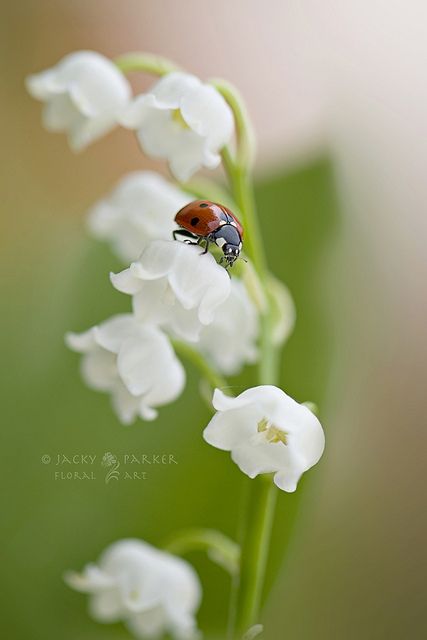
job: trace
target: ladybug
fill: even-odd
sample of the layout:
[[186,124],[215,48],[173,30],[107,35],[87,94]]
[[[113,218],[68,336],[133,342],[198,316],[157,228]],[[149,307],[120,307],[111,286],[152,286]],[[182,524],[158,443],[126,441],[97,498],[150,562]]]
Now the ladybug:
[[207,253],[210,244],[214,243],[222,249],[223,255],[220,262],[226,261],[226,268],[231,267],[239,257],[242,248],[243,228],[236,216],[226,206],[204,200],[195,200],[184,207],[175,215],[175,222],[182,228],[172,232],[175,240],[178,235],[186,238],[185,242],[192,244],[200,244],[205,240],[205,247],[203,254]]

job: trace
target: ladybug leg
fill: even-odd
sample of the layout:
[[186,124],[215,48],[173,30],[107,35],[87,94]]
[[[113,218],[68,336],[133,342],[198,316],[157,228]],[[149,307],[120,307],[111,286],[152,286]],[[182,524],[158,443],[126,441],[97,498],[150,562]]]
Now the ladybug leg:
[[[231,278],[231,276],[229,272],[230,263],[229,263],[225,260],[225,256],[222,256],[219,261],[219,265],[224,266],[224,268],[229,277]],[[224,262],[226,262],[225,266],[224,263]]]
[[205,255],[208,251],[210,243],[210,240],[208,238],[204,238],[205,242],[206,242],[204,250],[201,254],[201,255]]
[[199,244],[203,243],[201,242],[204,241],[205,241],[205,248],[201,255],[205,255],[208,252],[210,244],[214,242],[214,239],[213,234],[211,234],[205,237],[200,237],[199,240]]
[[[197,245],[199,243],[195,235],[188,231],[184,229],[177,229],[172,232],[173,238],[173,239],[177,241],[181,241],[187,244]],[[183,240],[179,240],[179,238],[183,238]]]

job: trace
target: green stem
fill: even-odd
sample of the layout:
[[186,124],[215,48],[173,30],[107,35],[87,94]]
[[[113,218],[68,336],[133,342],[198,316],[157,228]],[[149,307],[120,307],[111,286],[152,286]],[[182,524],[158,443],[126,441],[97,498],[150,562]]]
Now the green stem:
[[[272,343],[272,330],[273,332],[271,312],[268,311],[261,316],[261,329],[260,346],[261,358],[259,363],[258,372],[259,383],[263,385],[274,385],[278,383],[279,376],[280,354],[280,348],[276,346]],[[269,301],[267,309],[272,309]],[[268,300],[268,292],[267,295],[267,302]]]
[[216,182],[210,180],[205,177],[199,177],[195,179],[191,179],[185,183],[178,182],[179,187],[184,191],[190,194],[196,198],[204,200],[208,199],[214,202],[218,202],[227,206],[232,209],[236,209],[236,205],[229,191]]
[[[242,557],[236,609],[234,639],[240,640],[248,629],[259,622],[260,607],[274,516],[277,490],[270,476],[262,475],[251,482],[249,489],[248,505],[245,519],[246,525],[243,533],[242,550]],[[261,359],[259,367],[259,378],[261,384],[276,384],[278,376],[278,351],[271,342],[270,319],[269,314],[265,314],[262,321],[261,350]]]
[[178,66],[173,62],[163,57],[147,53],[131,52],[115,58],[114,62],[119,69],[124,73],[132,72],[135,71],[144,72],[155,75],[162,76],[171,72],[180,70]]
[[220,532],[212,529],[206,529],[196,528],[182,531],[175,534],[162,546],[171,553],[178,555],[183,555],[196,550],[206,551],[211,559],[229,572],[233,576],[237,574],[239,570],[240,549],[238,544]]
[[239,165],[251,168],[253,163],[255,152],[255,138],[251,121],[244,102],[238,91],[233,85],[222,79],[212,79],[210,82],[224,98],[232,109],[235,121],[236,127],[238,147],[236,160]]
[[262,238],[261,230],[258,219],[252,183],[248,169],[234,162],[231,155],[230,151],[227,147],[222,150],[222,156],[223,162],[231,183],[232,189],[236,203],[242,214],[242,222],[245,232],[244,239],[245,251],[252,261],[260,279],[265,284],[267,278],[268,268]]
[[[270,476],[261,476],[250,482],[248,502],[243,536],[240,575],[234,596],[236,604],[231,613],[231,637],[240,640],[249,629],[259,622],[260,608],[275,508],[277,490]],[[235,159],[227,146],[221,151],[224,167],[228,175],[236,202],[242,214],[242,220],[245,230],[245,249],[257,272],[267,303],[261,319],[261,327],[259,377],[259,384],[278,384],[279,349],[272,344],[272,308],[268,285],[269,273],[256,209],[252,182],[250,176],[250,160],[247,153],[238,147]],[[241,130],[245,123],[240,104],[229,101],[235,115],[238,133],[238,143],[247,140]]]
[[260,476],[251,482],[246,519],[246,529],[242,549],[242,557],[237,605],[235,633],[234,638],[240,640],[245,633],[254,625],[259,622],[259,615],[266,568],[267,562],[276,501],[276,488],[269,476]]
[[186,343],[176,340],[172,340],[172,344],[177,354],[192,363],[200,372],[203,378],[207,380],[214,390],[216,388],[222,389],[227,387],[227,381],[211,367],[202,354]]

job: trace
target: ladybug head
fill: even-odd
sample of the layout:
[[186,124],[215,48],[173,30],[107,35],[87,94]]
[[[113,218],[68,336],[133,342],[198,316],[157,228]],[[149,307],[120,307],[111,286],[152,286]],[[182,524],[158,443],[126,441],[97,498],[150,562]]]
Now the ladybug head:
[[217,245],[221,248],[223,252],[222,261],[225,261],[227,268],[233,265],[240,255],[240,253],[242,246],[242,242],[240,234],[237,228],[234,224],[223,224],[212,234],[212,238]]
[[239,258],[240,254],[240,247],[235,245],[230,244],[226,244],[222,247],[223,251],[224,257],[227,263],[227,266],[232,266],[237,259]]

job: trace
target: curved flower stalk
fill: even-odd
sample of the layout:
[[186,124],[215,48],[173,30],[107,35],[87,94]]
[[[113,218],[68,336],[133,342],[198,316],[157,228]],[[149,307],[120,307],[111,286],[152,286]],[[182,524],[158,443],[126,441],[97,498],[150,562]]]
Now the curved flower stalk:
[[88,227],[92,235],[99,239],[110,243],[114,252],[123,262],[128,263],[138,258],[143,250],[151,240],[160,239],[171,240],[173,230],[177,228],[174,218],[176,212],[191,201],[192,197],[168,181],[159,174],[149,171],[138,171],[129,174],[122,178],[112,192],[93,206],[89,213],[88,220]]
[[233,576],[237,575],[239,571],[240,553],[239,545],[223,534],[218,531],[210,529],[196,529],[198,528],[180,531],[171,536],[164,547],[168,551],[180,555],[197,550],[206,551],[210,560],[222,568]]
[[138,261],[131,264],[129,268],[117,274],[110,275],[113,286],[120,291],[132,295],[134,313],[141,322],[157,325],[171,332],[176,336],[191,342],[197,341],[203,326],[212,322],[217,308],[227,300],[231,291],[230,279],[226,272],[215,260],[212,254],[206,254],[202,260],[200,256],[202,249],[198,246],[191,246],[182,242],[158,240],[150,243],[143,252]]
[[156,327],[143,325],[136,320],[132,314],[121,314],[113,317],[81,334],[68,333],[66,337],[67,345],[73,350],[83,354],[81,366],[82,377],[88,386],[96,390],[110,393],[114,410],[123,424],[131,424],[137,416],[147,420],[154,420],[157,416],[156,408],[167,404],[177,399],[183,390],[185,383],[185,373],[167,337]]
[[257,341],[259,333],[259,323],[257,309],[247,293],[244,283],[236,278],[232,277],[230,297],[217,308],[212,323],[206,326],[201,330],[199,342],[197,347],[213,364],[218,371],[226,375],[235,375],[239,373],[245,364],[252,364],[256,362],[258,355]]
[[268,385],[248,389],[236,397],[227,396],[218,389],[214,392],[213,405],[217,412],[203,432],[204,439],[210,444],[222,450],[230,451],[233,460],[245,474],[252,478],[260,474],[274,473],[274,483],[281,489],[288,492],[295,491],[301,475],[319,461],[324,449],[325,438],[322,428],[317,418],[305,405],[299,404],[277,387]]
[[189,563],[169,553],[163,552],[140,540],[127,539],[114,543],[103,552],[97,564],[88,564],[81,573],[67,572],[64,577],[67,584],[72,588],[90,596],[89,609],[93,619],[103,623],[113,623],[122,621],[137,638],[153,640],[163,638],[166,632],[178,640],[195,640],[198,636],[195,616],[201,600],[201,586],[197,575]]
[[130,86],[126,78],[111,61],[98,53],[90,51],[79,51],[66,56],[53,68],[28,77],[26,81],[27,89],[33,97],[46,103],[43,112],[43,124],[50,131],[67,133],[70,146],[74,151],[79,151],[112,129],[117,123],[117,118],[129,101],[131,96]]
[[148,156],[166,159],[174,176],[179,180],[185,182],[203,166],[213,170],[221,163],[220,151],[230,140],[233,133],[233,116],[230,108],[224,99],[213,86],[203,83],[193,75],[177,71],[165,75],[145,94],[136,97],[119,118],[122,125],[137,131],[137,136],[143,150]]

